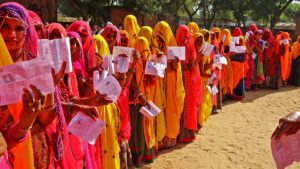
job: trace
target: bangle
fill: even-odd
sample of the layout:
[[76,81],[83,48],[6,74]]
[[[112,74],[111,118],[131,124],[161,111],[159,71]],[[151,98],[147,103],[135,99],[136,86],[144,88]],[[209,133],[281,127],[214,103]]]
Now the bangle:
[[69,102],[68,108],[70,113],[73,114],[73,108],[74,102]]

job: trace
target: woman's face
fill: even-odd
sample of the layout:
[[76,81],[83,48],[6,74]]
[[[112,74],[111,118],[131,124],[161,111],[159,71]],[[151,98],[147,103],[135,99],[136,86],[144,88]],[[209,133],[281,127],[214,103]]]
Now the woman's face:
[[165,42],[164,41],[160,36],[156,36],[156,40],[157,40],[158,47],[160,50],[164,50],[165,47],[164,46]]
[[209,33],[205,33],[204,36],[205,41],[208,41],[209,39]]
[[18,50],[20,50],[23,46],[25,39],[25,33],[26,25],[21,21],[17,19],[5,19],[0,31],[2,35],[4,40],[7,47],[10,52]]
[[197,38],[194,44],[196,49],[196,51],[200,51],[203,45],[203,37],[201,36]]
[[70,41],[71,55],[73,56],[79,49],[80,51],[80,47],[76,38],[72,38]]
[[125,37],[121,37],[121,46],[126,47],[128,46],[128,38],[124,36]]
[[262,34],[258,33],[255,34],[255,39],[258,40],[260,40],[262,38]]
[[116,41],[117,34],[118,33],[114,31],[110,31],[108,35],[107,35],[105,39],[106,39],[107,42],[109,47],[111,47],[116,46],[117,40]]
[[50,40],[57,39],[61,39],[62,38],[62,34],[60,33],[59,29],[54,29],[51,33],[50,31],[49,38]]

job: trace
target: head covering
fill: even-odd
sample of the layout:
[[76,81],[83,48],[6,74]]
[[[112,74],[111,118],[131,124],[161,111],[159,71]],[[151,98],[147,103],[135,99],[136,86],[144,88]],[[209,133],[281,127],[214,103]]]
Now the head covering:
[[223,40],[223,46],[229,46],[230,44],[231,34],[229,30],[227,29],[223,29],[219,38],[220,40],[218,41],[222,42]]
[[250,23],[248,30],[246,31],[252,31],[254,33],[258,30],[258,26],[257,28],[256,24],[252,23],[251,25]]
[[171,29],[171,28],[168,23],[164,21],[161,21],[157,23],[154,28],[154,35],[157,36],[158,36],[163,39],[167,47],[168,46],[177,46],[176,40]]
[[150,45],[150,49],[152,53],[152,54],[156,54],[158,50],[157,43],[157,42],[153,33],[153,29],[151,27],[147,26],[143,26],[140,30],[138,36],[140,36],[145,37],[148,41]]
[[[97,57],[97,62],[99,65],[101,62],[101,61],[105,55],[109,55],[110,54],[109,47],[105,39],[100,35],[94,35],[93,38],[94,36],[95,50],[97,51],[94,51],[100,55],[100,56],[97,55],[96,57]],[[100,58],[98,58],[98,57],[102,57]]]
[[204,38],[202,34],[198,32],[198,33],[193,34],[192,39],[193,37],[194,44],[196,40],[200,37],[202,37],[203,40],[201,41],[204,42]]
[[0,18],[15,18],[22,21],[26,26],[25,29],[25,42],[23,46],[23,49],[26,54],[25,58],[22,59],[28,60],[37,56],[37,41],[38,37],[31,19],[29,14],[27,10],[24,7],[17,3],[13,2],[7,2],[9,3],[5,3],[1,4],[0,9]]
[[235,27],[232,31],[232,37],[244,36],[243,35],[243,33],[240,27]]
[[263,37],[263,40],[267,41],[274,40],[274,37],[272,31],[269,29],[264,29],[262,39]]
[[80,49],[79,53],[74,53],[76,54],[72,55],[72,60],[74,72],[77,74],[75,75],[80,75],[86,78],[88,73],[85,67],[85,63],[83,53],[82,43],[80,35],[76,32],[74,32],[70,31],[72,32],[67,32],[67,36],[71,39],[70,40],[74,38],[76,39],[79,45]]
[[211,41],[210,32],[206,29],[202,29],[199,31],[204,37],[208,35],[209,37],[207,41],[209,44]]
[[[129,46],[129,35],[127,31],[125,30],[121,30],[119,31],[120,33],[120,39],[127,39],[127,46],[124,47],[127,47]],[[122,44],[121,43],[121,45],[122,45]]]
[[192,34],[199,32],[200,30],[196,22],[189,22],[188,25],[189,30],[193,33]]
[[85,65],[88,70],[96,66],[96,61],[94,45],[91,28],[87,22],[81,21],[79,21],[81,20],[73,22],[67,29],[67,32],[74,31],[72,32],[76,32],[80,35],[84,36],[84,39],[80,39],[82,40],[82,44],[85,60]]
[[284,39],[289,39],[290,37],[289,33],[287,32],[283,32],[282,35]]
[[145,59],[149,60],[148,59],[151,53],[149,44],[147,39],[143,37],[138,37],[135,42],[134,47],[140,54],[144,54],[148,57]]
[[140,31],[140,27],[135,16],[133,15],[127,15],[124,20],[124,30],[126,30],[128,32],[129,36],[130,44],[128,45],[133,46],[134,44],[134,42],[137,36],[139,31]]
[[216,27],[214,27],[210,29],[212,30],[210,31],[217,33],[219,33],[220,35],[221,31],[220,28]]
[[63,38],[67,37],[67,33],[65,29],[61,24],[57,23],[53,23],[49,24],[47,28],[48,32],[48,36],[49,35],[55,30],[58,30],[62,36],[62,38]]
[[114,25],[113,24],[109,24],[107,25],[106,25],[101,33],[102,36],[106,39],[106,38],[111,31],[115,32],[117,33],[116,40],[117,44],[114,46],[120,46],[121,40],[119,29]]
[[[4,18],[5,17],[12,17],[23,21],[26,26],[25,29],[25,42],[23,46],[23,49],[26,53],[24,60],[27,60],[36,57],[37,51],[37,35],[27,10],[19,4],[14,2],[10,2],[8,3],[4,3],[0,5],[0,17]],[[14,168],[34,168],[34,162],[33,151],[30,132],[27,132],[29,136],[19,143],[13,148],[9,152],[13,158],[13,164]],[[0,38],[1,55],[0,60],[1,65],[0,66],[4,66],[8,64],[12,64],[13,63],[12,59],[9,54],[1,35]],[[8,105],[9,110],[13,117],[15,121],[19,121],[20,115],[22,110],[23,104],[22,102]]]

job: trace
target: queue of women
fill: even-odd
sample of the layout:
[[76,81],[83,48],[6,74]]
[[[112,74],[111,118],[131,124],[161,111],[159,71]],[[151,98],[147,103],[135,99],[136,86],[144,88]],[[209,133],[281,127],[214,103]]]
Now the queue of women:
[[[1,66],[37,58],[37,39],[51,39],[70,38],[73,72],[64,74],[65,62],[57,73],[52,72],[53,81],[55,86],[55,92],[47,95],[42,95],[39,89],[33,85],[23,90],[22,102],[1,106],[0,137],[0,151],[1,159],[0,168],[28,169],[35,168],[42,169],[67,168],[110,169],[127,168],[132,165],[141,166],[154,160],[158,151],[172,147],[179,143],[186,143],[194,141],[197,133],[205,125],[211,114],[217,112],[217,105],[228,99],[241,100],[245,97],[245,90],[257,90],[264,87],[277,89],[281,86],[286,86],[288,80],[295,85],[300,85],[299,57],[300,37],[293,45],[288,33],[279,31],[275,38],[269,29],[259,30],[255,24],[251,24],[248,30],[244,35],[240,28],[236,27],[232,31],[215,27],[210,30],[200,29],[196,23],[192,22],[187,25],[181,25],[177,28],[176,37],[167,22],[161,21],[156,24],[154,28],[147,26],[140,27],[134,15],[127,15],[124,20],[124,30],[120,30],[111,23],[107,24],[99,34],[92,36],[89,24],[83,21],[76,21],[70,25],[66,29],[58,23],[52,23],[45,26],[38,15],[17,3],[2,3],[0,7],[0,31],[5,43],[10,55],[0,58]],[[112,54],[114,46],[131,47],[135,49],[130,56],[124,54],[120,57],[133,57],[132,61],[127,72],[123,73],[114,72],[114,76],[122,87],[122,91],[116,103],[106,99],[105,95],[93,90],[93,74],[95,70],[101,71],[103,57]],[[78,111],[94,119],[99,118],[107,124],[93,145],[68,132],[67,126]],[[145,74],[145,64],[153,55],[158,59],[167,59],[167,67],[163,78]],[[185,60],[168,60],[166,55],[168,46],[180,46],[185,47]],[[152,102],[162,110],[156,117],[149,119],[139,112],[141,106],[146,106]],[[232,51],[230,45],[232,37],[238,37],[237,46],[243,46],[246,50],[240,53]],[[221,67],[214,66],[214,57],[220,54],[226,58],[228,64]],[[203,46],[207,43],[214,45],[213,51],[208,55],[202,53]],[[217,86],[223,98],[218,98],[216,94],[211,92],[207,86]],[[211,78],[214,73],[215,78]]]

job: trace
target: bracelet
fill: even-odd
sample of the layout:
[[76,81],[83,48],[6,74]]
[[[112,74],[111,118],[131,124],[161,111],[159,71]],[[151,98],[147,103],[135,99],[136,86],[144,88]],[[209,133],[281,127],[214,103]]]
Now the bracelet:
[[73,108],[74,102],[69,102],[68,108],[70,113],[73,114]]

